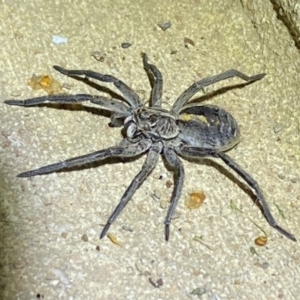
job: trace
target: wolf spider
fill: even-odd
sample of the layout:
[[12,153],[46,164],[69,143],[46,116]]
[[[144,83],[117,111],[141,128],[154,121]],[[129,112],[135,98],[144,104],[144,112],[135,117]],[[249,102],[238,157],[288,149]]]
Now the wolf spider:
[[135,177],[123,195],[119,203],[110,216],[100,235],[100,239],[104,237],[112,224],[129,201],[137,189],[152,171],[157,163],[160,154],[164,157],[165,161],[174,172],[174,187],[165,221],[165,239],[169,240],[169,233],[170,223],[182,191],[184,178],[184,168],[179,156],[192,158],[207,157],[219,158],[242,178],[254,191],[264,215],[269,224],[289,239],[296,241],[295,237],[277,224],[262,193],[256,181],[224,152],[238,144],[240,135],[238,124],[232,115],[220,107],[212,105],[187,104],[191,97],[204,88],[217,82],[233,77],[238,77],[247,82],[252,82],[262,79],[266,74],[258,74],[250,77],[236,70],[232,69],[211,77],[206,78],[194,83],[177,98],[170,111],[161,108],[163,81],[162,75],[157,67],[149,63],[146,54],[142,54],[144,69],[152,79],[153,85],[149,107],[144,106],[139,96],[122,81],[110,75],[105,75],[87,70],[69,70],[54,65],[54,69],[67,76],[77,78],[81,76],[87,79],[91,78],[104,82],[113,83],[123,96],[123,100],[115,99],[109,99],[102,96],[84,94],[70,95],[52,95],[28,99],[23,101],[17,100],[6,100],[5,104],[27,107],[50,102],[62,104],[89,101],[111,112],[111,124],[118,127],[122,121],[124,138],[118,145],[36,169],[19,174],[18,177],[30,177],[54,172],[114,157],[123,158],[132,158],[146,153],[146,159],[141,170]]

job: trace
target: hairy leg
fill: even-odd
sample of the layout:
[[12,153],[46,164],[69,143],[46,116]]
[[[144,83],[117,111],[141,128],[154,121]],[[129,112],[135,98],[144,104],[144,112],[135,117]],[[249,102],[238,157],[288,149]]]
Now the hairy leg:
[[174,171],[174,178],[175,176],[174,187],[173,192],[171,198],[171,203],[168,210],[167,215],[165,219],[165,237],[168,242],[169,239],[169,230],[172,217],[173,216],[180,197],[181,196],[184,180],[185,172],[184,174],[184,169],[182,163],[175,152],[171,149],[169,148],[165,148],[163,154],[167,162],[171,167]]
[[162,149],[162,142],[157,143],[152,145],[148,151],[147,157],[145,162],[141,170],[135,177],[128,188],[126,190],[121,199],[119,203],[110,216],[100,235],[100,240],[105,236],[111,225],[116,219],[132,197],[135,192],[147,177],[153,169],[157,163],[159,155]]
[[139,96],[129,87],[122,81],[110,75],[104,75],[93,71],[87,70],[68,70],[63,68],[59,66],[53,66],[53,68],[61,73],[70,77],[75,77],[84,76],[87,78],[92,78],[100,81],[105,82],[113,83],[120,91],[123,95],[125,99],[131,107],[136,108],[142,106],[141,100]]
[[278,225],[275,220],[270,211],[270,209],[266,201],[260,188],[255,180],[245,171],[231,158],[223,152],[217,152],[211,149],[205,149],[189,146],[181,146],[176,149],[176,153],[183,156],[190,157],[201,157],[210,156],[214,157],[219,158],[227,165],[239,175],[255,192],[260,205],[263,211],[264,215],[270,226],[271,226],[277,230],[282,234],[291,240],[296,242],[296,238],[290,233]]
[[102,150],[91,153],[81,156],[73,158],[60,162],[44,166],[40,168],[32,170],[19,174],[18,177],[29,177],[46,174],[52,173],[64,169],[68,169],[73,167],[80,166],[85,164],[103,160],[107,158],[114,157],[134,157],[146,151],[150,148],[152,142],[149,140],[142,140],[136,144],[132,144],[126,147],[119,146],[107,148]]
[[217,75],[203,79],[195,83],[183,92],[175,102],[171,111],[178,114],[181,109],[191,98],[194,95],[198,92],[203,88],[207,86],[211,85],[217,82],[233,77],[238,77],[247,82],[256,81],[261,79],[267,74],[261,73],[263,74],[258,74],[250,77],[236,70],[232,69],[221,73]]

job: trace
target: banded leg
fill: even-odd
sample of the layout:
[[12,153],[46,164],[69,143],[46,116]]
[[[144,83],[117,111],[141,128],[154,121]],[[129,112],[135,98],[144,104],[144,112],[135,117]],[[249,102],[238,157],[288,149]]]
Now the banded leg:
[[135,192],[151,172],[157,163],[159,155],[163,147],[161,142],[152,145],[148,151],[146,160],[142,167],[141,171],[137,174],[123,195],[119,203],[110,216],[100,235],[100,240],[105,236],[111,225],[116,219],[132,197]]
[[68,104],[74,104],[89,101],[97,105],[99,105],[108,110],[111,111],[127,115],[129,115],[129,106],[121,102],[117,99],[110,99],[100,96],[96,96],[85,94],[69,95],[61,94],[56,95],[52,95],[39,97],[31,98],[24,100],[17,100],[13,99],[4,101],[5,104],[16,106],[25,106],[23,107],[35,106],[41,104],[47,103]]
[[183,92],[175,102],[171,111],[178,114],[181,109],[191,98],[193,96],[203,88],[207,86],[211,85],[217,82],[234,77],[238,77],[245,81],[250,82],[256,81],[261,79],[267,74],[261,73],[263,74],[258,74],[250,77],[234,69],[233,69],[221,73],[217,75],[203,79],[195,83]]
[[148,74],[149,73],[151,72],[154,78],[154,83],[151,94],[151,102],[150,106],[152,107],[156,106],[157,107],[161,107],[161,103],[163,90],[163,78],[161,73],[156,66],[148,63],[148,58],[147,56],[144,52],[142,55],[144,68]]
[[216,155],[222,160],[232,169],[245,180],[245,181],[255,192],[261,206],[263,210],[263,213],[265,217],[270,225],[272,227],[288,238],[293,241],[296,241],[296,238],[290,233],[278,225],[275,220],[270,211],[269,207],[257,182],[246,172],[231,158],[227,155],[221,152],[220,152]]
[[220,159],[240,176],[255,192],[260,205],[263,211],[263,213],[269,225],[278,231],[286,237],[293,241],[296,241],[296,238],[290,233],[278,225],[275,220],[270,211],[270,209],[257,182],[245,171],[231,158],[223,152],[217,152],[213,150],[209,149],[203,149],[195,147],[187,146],[183,146],[175,150],[177,153],[183,156],[192,157],[197,157],[212,156]]
[[165,238],[168,242],[169,238],[169,229],[172,217],[175,211],[179,199],[181,195],[184,181],[184,174],[185,176],[184,169],[182,163],[176,154],[173,150],[169,148],[165,148],[163,154],[167,162],[171,167],[174,171],[174,187],[171,198],[171,203],[168,210],[167,215],[165,219]]
[[102,82],[106,82],[113,83],[120,91],[123,94],[124,98],[129,105],[134,108],[138,108],[138,107],[142,106],[141,100],[139,96],[129,87],[122,81],[110,75],[104,75],[93,71],[87,70],[68,70],[63,68],[59,66],[53,66],[53,68],[61,73],[70,77],[75,77],[84,76],[87,78],[92,78],[98,80]]
[[73,167],[80,166],[85,164],[103,160],[107,158],[114,157],[134,157],[139,155],[143,153],[148,150],[152,142],[149,140],[143,140],[135,144],[130,145],[126,147],[118,146],[112,147],[98,151],[66,160],[61,162],[48,165],[42,167],[37,169],[31,170],[20,174],[16,177],[30,177],[38,175],[48,174],[64,169],[68,169]]

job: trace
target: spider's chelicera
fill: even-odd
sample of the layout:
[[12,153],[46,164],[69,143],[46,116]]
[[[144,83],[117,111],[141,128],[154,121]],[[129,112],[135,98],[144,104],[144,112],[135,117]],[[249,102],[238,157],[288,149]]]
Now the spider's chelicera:
[[109,228],[132,197],[134,193],[154,168],[158,160],[159,155],[163,156],[167,164],[174,172],[174,187],[165,222],[165,237],[168,241],[170,223],[182,191],[184,178],[184,168],[179,156],[192,158],[203,157],[210,157],[219,158],[242,178],[254,190],[260,206],[269,224],[289,239],[296,241],[295,237],[277,224],[272,214],[260,188],[255,180],[224,152],[235,146],[239,141],[240,132],[236,121],[231,114],[219,107],[212,105],[187,104],[191,97],[204,88],[217,82],[233,77],[238,77],[247,82],[252,82],[262,79],[266,74],[258,74],[250,77],[234,69],[198,81],[185,90],[174,103],[170,112],[161,107],[163,80],[162,75],[156,66],[149,64],[147,56],[142,54],[144,68],[153,81],[153,86],[150,103],[150,107],[145,107],[139,96],[122,81],[110,75],[105,75],[87,70],[67,70],[58,66],[54,66],[55,70],[70,77],[75,77],[83,76],[105,82],[113,83],[123,95],[123,101],[116,99],[109,99],[105,97],[85,94],[71,95],[53,95],[28,99],[23,101],[15,100],[6,100],[6,104],[27,107],[49,102],[54,103],[77,103],[88,101],[100,106],[104,109],[111,111],[111,124],[118,127],[121,120],[124,125],[123,132],[124,138],[119,145],[74,158],[19,174],[18,177],[28,177],[50,173],[113,157],[126,158],[136,157],[142,154],[146,154],[146,159],[141,170],[135,177],[123,195],[119,203],[109,218],[101,233],[100,238],[105,236]]

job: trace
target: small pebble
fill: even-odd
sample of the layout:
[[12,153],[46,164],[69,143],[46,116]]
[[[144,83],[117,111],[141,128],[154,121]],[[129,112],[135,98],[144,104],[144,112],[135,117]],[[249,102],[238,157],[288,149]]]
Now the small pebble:
[[195,42],[191,39],[187,37],[184,38],[184,43],[185,45],[189,44],[193,46],[195,46]]
[[61,232],[61,237],[64,238],[68,237],[67,236],[67,233],[63,232],[62,234]]
[[124,225],[123,224],[122,229],[129,232],[133,232],[134,231],[131,227]]
[[125,42],[121,44],[121,47],[124,49],[126,49],[130,47],[132,45],[129,43]]
[[199,287],[195,289],[190,292],[191,295],[195,295],[200,296],[206,293],[207,291],[205,287]]
[[250,253],[253,255],[258,255],[257,251],[256,250],[252,245],[250,248]]
[[88,236],[85,234],[83,234],[81,238],[82,241],[87,242],[88,240]]
[[298,178],[294,178],[290,180],[292,181],[291,182],[295,184],[296,183],[299,181]]
[[163,31],[165,31],[171,27],[172,25],[173,24],[169,21],[167,22],[161,22],[157,24]]
[[169,180],[167,180],[166,183],[166,187],[169,188],[173,185],[173,182]]
[[284,125],[282,124],[277,123],[273,128],[274,133],[277,133],[284,129]]
[[266,262],[265,262],[261,264],[262,269],[267,269],[269,266],[270,265]]

